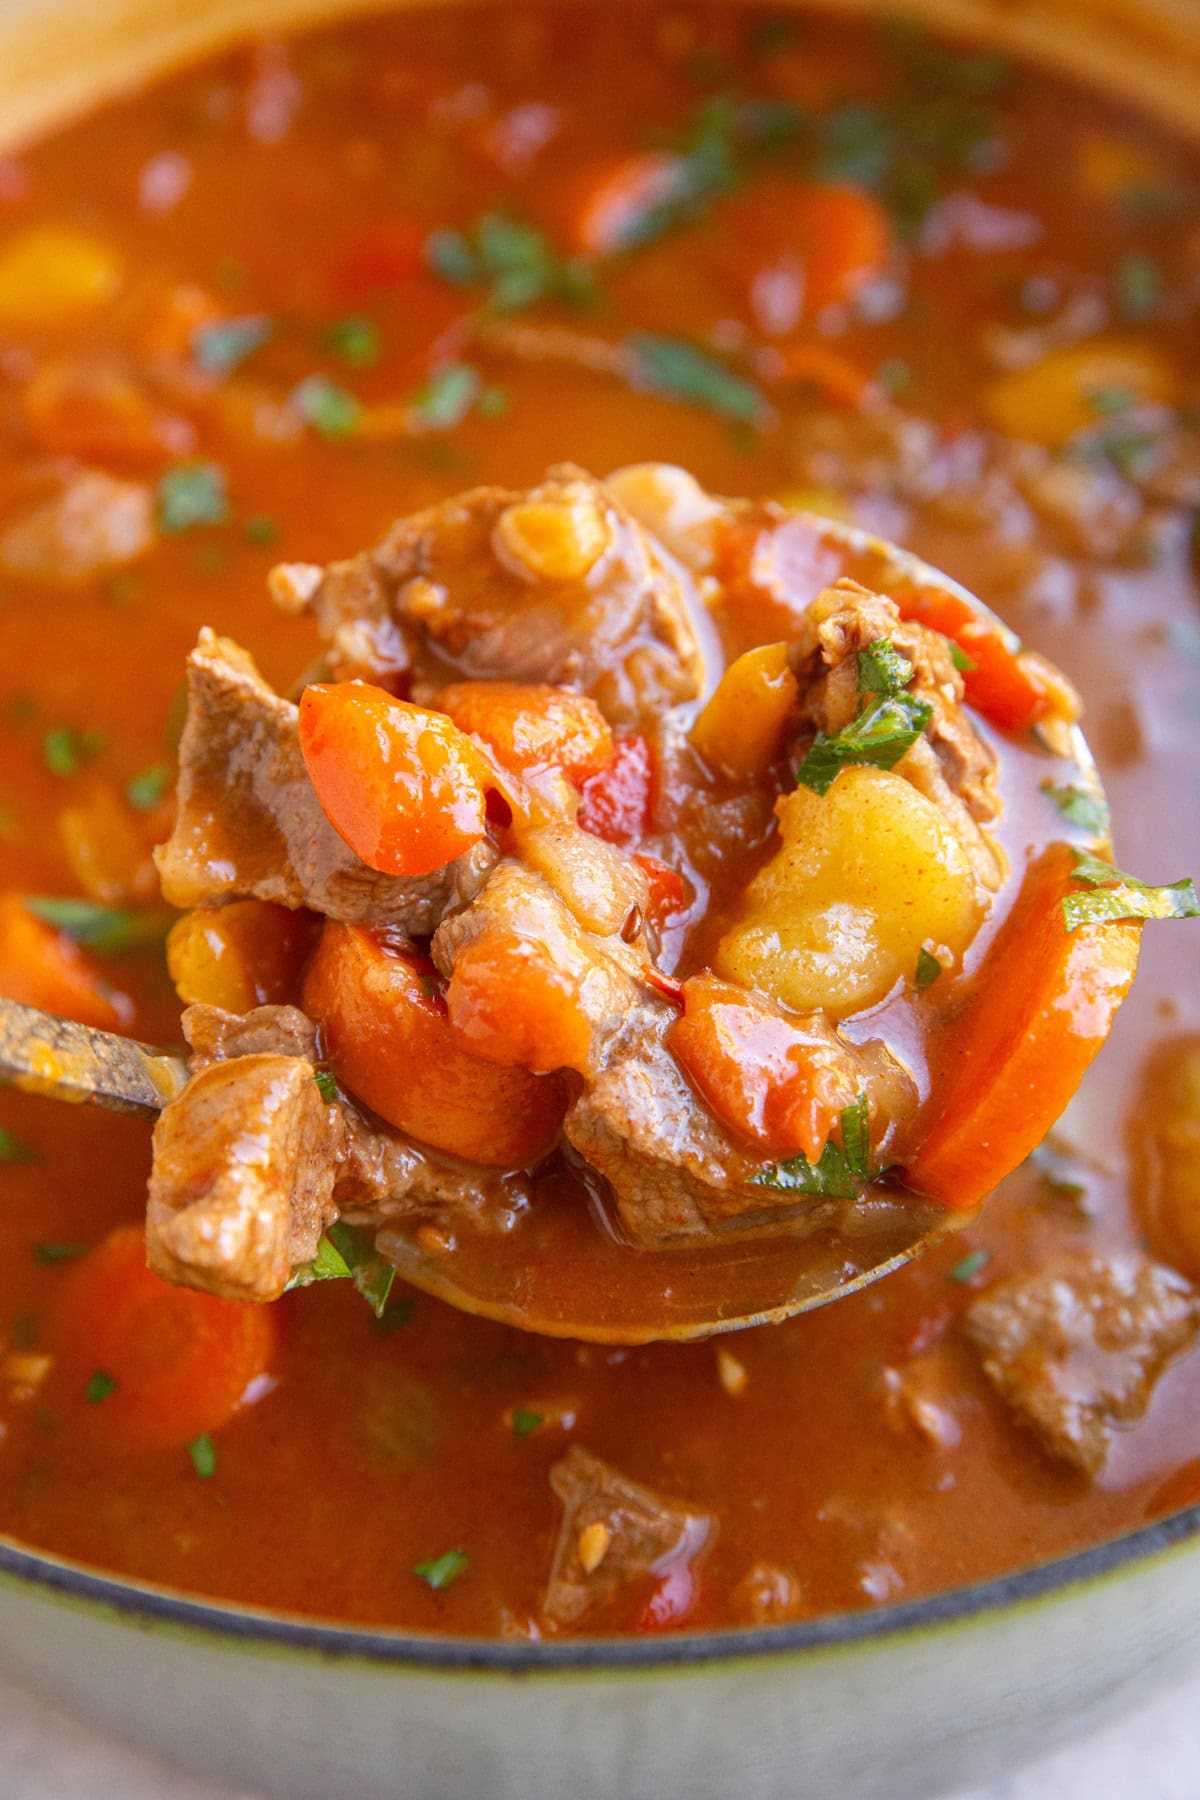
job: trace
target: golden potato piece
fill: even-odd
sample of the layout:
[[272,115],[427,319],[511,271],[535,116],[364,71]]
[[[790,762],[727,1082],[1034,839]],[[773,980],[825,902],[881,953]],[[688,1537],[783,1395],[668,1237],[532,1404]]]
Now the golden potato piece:
[[747,889],[742,918],[723,936],[715,962],[719,974],[759,990],[799,1013],[819,1009],[838,1019],[879,1002],[900,978],[913,978],[920,949],[928,944],[942,963],[959,958],[977,929],[985,908],[962,841],[939,809],[898,774],[863,766],[844,769],[823,798],[801,786],[777,802],[781,847]]

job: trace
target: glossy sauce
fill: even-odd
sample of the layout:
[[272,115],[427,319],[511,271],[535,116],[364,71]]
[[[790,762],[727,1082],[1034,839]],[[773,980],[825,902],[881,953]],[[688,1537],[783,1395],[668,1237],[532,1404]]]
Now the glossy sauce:
[[[975,1288],[1062,1245],[1138,1242],[1129,1196],[1129,1115],[1152,1047],[1200,1024],[1200,934],[1147,935],[1138,985],[1065,1127],[1085,1174],[1086,1208],[1027,1167],[1007,1182],[967,1238],[829,1311],[715,1344],[622,1350],[537,1339],[464,1317],[416,1294],[407,1319],[384,1332],[344,1283],[287,1296],[275,1388],[220,1434],[217,1473],[201,1481],[185,1453],[121,1456],[105,1443],[102,1414],[52,1372],[32,1401],[0,1388],[0,1531],[102,1567],[200,1592],[330,1617],[476,1633],[533,1633],[560,1512],[545,1473],[571,1440],[720,1522],[687,1612],[659,1623],[732,1624],[757,1619],[755,1567],[784,1571],[792,1617],[908,1597],[1044,1559],[1200,1497],[1200,1356],[1185,1357],[1161,1380],[1147,1421],[1122,1436],[1095,1486],[1057,1467],[999,1408],[954,1324]],[[732,12],[597,10],[379,20],[236,56],[117,106],[15,159],[0,200],[0,234],[42,221],[81,226],[116,246],[128,272],[124,297],[71,341],[138,347],[149,294],[189,281],[290,324],[252,369],[277,391],[321,369],[369,400],[410,391],[426,377],[431,340],[460,317],[460,301],[437,282],[353,304],[331,292],[330,266],[358,234],[400,217],[423,232],[505,207],[559,230],[585,165],[686,125],[705,96],[728,91],[794,98],[813,110],[905,80],[869,31],[800,19],[794,39]],[[901,540],[972,588],[1076,680],[1114,810],[1118,860],[1152,881],[1179,877],[1200,845],[1200,632],[1186,508],[1145,509],[1146,559],[1084,553],[1012,499],[985,524],[949,503],[970,482],[987,324],[1027,329],[1023,283],[1108,292],[1121,257],[1151,256],[1163,289],[1149,330],[1196,395],[1197,166],[1179,145],[1068,87],[1022,72],[988,101],[1003,149],[949,185],[1002,212],[959,211],[954,245],[914,256],[889,314],[834,322],[836,347],[869,370],[904,365],[903,409],[958,431],[918,498],[896,491],[894,443],[855,484],[854,517]],[[193,452],[223,467],[232,503],[231,522],[162,538],[125,580],[45,588],[0,575],[0,884],[29,893],[76,892],[53,820],[69,799],[159,763],[184,658],[202,622],[238,637],[284,689],[314,654],[310,632],[273,610],[263,580],[277,557],[325,560],[375,541],[392,518],[479,480],[521,485],[567,457],[597,471],[644,458],[680,462],[718,492],[811,495],[810,401],[794,392],[759,434],[580,369],[494,357],[484,373],[507,390],[507,411],[416,442],[264,441],[206,415]],[[0,1168],[7,1252],[0,1262],[0,1339],[35,1346],[50,1339],[61,1266],[35,1260],[36,1244],[88,1244],[141,1212],[149,1151],[144,1126],[5,1095],[0,1120],[41,1158]],[[607,272],[596,330],[707,333],[729,319],[719,207]],[[1175,210],[1151,219],[1083,200],[1067,177],[1088,134],[1111,133],[1149,157]],[[0,341],[0,526],[25,506],[34,462],[15,404],[39,340]],[[170,1040],[177,1011],[160,959],[147,953],[113,965],[113,979],[136,996],[138,1035]],[[318,347],[329,321],[359,308],[377,319],[385,354],[359,373]],[[559,110],[546,147],[496,167],[497,119],[530,104]],[[62,725],[103,734],[104,746],[69,783],[44,767],[43,734]],[[466,1574],[437,1594],[410,1571],[455,1544],[470,1556]],[[594,1630],[648,1626],[649,1586],[587,1622]],[[935,1431],[924,1436],[894,1390],[900,1373],[932,1402]],[[248,541],[244,521],[267,517],[279,528],[270,547]],[[513,1431],[514,1408],[542,1416],[527,1437]],[[970,231],[1010,248],[963,248]]]

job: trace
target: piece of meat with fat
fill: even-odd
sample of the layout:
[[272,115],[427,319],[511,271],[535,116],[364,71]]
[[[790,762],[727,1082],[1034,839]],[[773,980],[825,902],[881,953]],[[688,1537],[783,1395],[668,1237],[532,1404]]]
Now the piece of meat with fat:
[[991,1384],[1052,1457],[1094,1477],[1106,1462],[1114,1432],[1145,1415],[1155,1384],[1171,1358],[1187,1346],[1200,1324],[1200,1299],[1182,1276],[1138,1253],[1112,1254],[1077,1252],[995,1283],[969,1306],[965,1327]]
[[299,745],[297,708],[270,689],[245,650],[205,629],[188,662],[188,715],[180,747],[176,821],[170,839],[155,852],[165,898],[182,909],[251,897],[314,910],[336,920],[392,925],[408,933],[431,932],[447,907],[469,897],[495,855],[485,839],[444,869],[409,880],[376,872],[360,861],[327,820],[310,782]]
[[69,465],[55,492],[0,532],[0,572],[34,582],[59,586],[81,583],[133,563],[149,551],[155,540],[153,493],[145,484],[116,477],[102,470]]
[[632,1582],[660,1577],[679,1567],[691,1567],[714,1540],[717,1525],[710,1516],[662,1496],[650,1488],[632,1480],[578,1444],[550,1469],[550,1483],[564,1510],[544,1600],[544,1613],[555,1625],[571,1625]]
[[991,890],[999,886],[1007,866],[1002,852],[984,828],[997,820],[1002,810],[996,753],[979,735],[964,708],[964,684],[944,637],[918,623],[904,620],[894,601],[845,577],[819,593],[801,619],[793,654],[802,689],[802,713],[809,727],[832,734],[849,724],[862,708],[858,652],[885,638],[910,661],[915,675],[905,691],[931,706],[931,722],[896,768],[954,823],[980,880]]
[[314,1257],[322,1232],[334,1215],[334,1180],[344,1129],[337,1108],[325,1105],[310,1061],[290,1055],[255,1053],[208,1064],[194,1073],[181,1094],[164,1108],[155,1126],[146,1229],[148,1263],[161,1277],[228,1298],[270,1301],[283,1291],[294,1267]]
[[670,560],[602,485],[579,469],[563,465],[527,493],[483,486],[397,522],[376,548],[330,566],[282,565],[272,573],[272,592],[283,607],[311,613],[324,639],[332,678],[407,683],[412,700],[428,705],[454,675],[566,686],[591,694],[614,725],[622,726],[703,693],[719,660],[711,628],[684,569]]

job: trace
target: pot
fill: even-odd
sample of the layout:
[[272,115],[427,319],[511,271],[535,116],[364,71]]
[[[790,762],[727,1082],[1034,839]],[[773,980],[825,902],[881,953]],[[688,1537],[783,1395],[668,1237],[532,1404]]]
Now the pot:
[[[1015,1767],[1200,1659],[1200,1507],[1107,1544],[1007,1578],[924,1601],[771,1629],[673,1636],[650,1641],[486,1642],[346,1628],[221,1605],[101,1575],[0,1538],[0,1664],[69,1707],[209,1779],[295,1799],[404,1794],[434,1800],[480,1795],[609,1797],[852,1796],[917,1800]],[[0,148],[237,37],[367,8],[378,0],[103,0],[0,0]],[[1176,129],[1200,138],[1200,26],[1191,0],[928,0],[914,8],[936,26],[1034,58],[1155,111]],[[838,10],[871,11],[869,0],[842,0]]]

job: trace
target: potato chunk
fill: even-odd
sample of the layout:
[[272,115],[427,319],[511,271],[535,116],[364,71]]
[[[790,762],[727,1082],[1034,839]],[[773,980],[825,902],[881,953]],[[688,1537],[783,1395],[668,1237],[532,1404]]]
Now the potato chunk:
[[929,946],[943,965],[960,957],[980,923],[984,906],[965,849],[941,811],[899,775],[864,766],[844,769],[823,798],[802,787],[777,802],[782,845],[746,891],[742,916],[721,939],[716,960],[717,973],[763,992],[795,1012],[823,1011],[837,1019],[879,1002],[899,978],[913,976],[921,947]]

